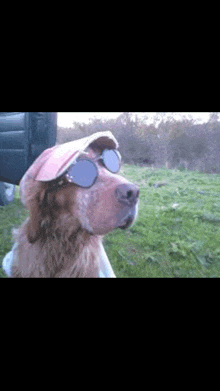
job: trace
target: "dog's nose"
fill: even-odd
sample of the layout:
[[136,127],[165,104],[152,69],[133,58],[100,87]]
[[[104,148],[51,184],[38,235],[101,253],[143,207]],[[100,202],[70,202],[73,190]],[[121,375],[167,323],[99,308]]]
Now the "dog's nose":
[[115,195],[119,202],[120,202],[126,205],[133,206],[136,204],[139,196],[139,189],[136,185],[129,183],[128,184],[124,184],[118,185],[115,191]]

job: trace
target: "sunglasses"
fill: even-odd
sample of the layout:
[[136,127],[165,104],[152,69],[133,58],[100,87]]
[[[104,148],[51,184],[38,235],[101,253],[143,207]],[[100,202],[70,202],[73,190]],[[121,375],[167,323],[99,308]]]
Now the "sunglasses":
[[92,186],[95,182],[98,176],[98,169],[95,163],[100,160],[102,160],[102,164],[112,173],[116,173],[120,170],[121,164],[121,156],[119,152],[113,149],[104,149],[102,154],[93,159],[79,158],[74,164],[69,167],[67,171],[59,181],[53,184],[50,189],[48,189],[49,192],[54,190],[60,186],[65,185],[62,179],[66,178],[69,183],[73,183],[79,186],[84,188],[88,188]]

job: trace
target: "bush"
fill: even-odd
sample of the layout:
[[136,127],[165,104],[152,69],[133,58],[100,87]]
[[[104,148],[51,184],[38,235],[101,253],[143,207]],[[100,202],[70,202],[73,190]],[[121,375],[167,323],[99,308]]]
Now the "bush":
[[136,117],[134,121],[130,113],[122,113],[118,118],[104,121],[99,119],[92,119],[89,124],[74,122],[72,128],[58,128],[58,134],[57,143],[62,143],[88,136],[95,132],[110,130],[118,140],[120,147],[120,151],[123,157],[123,161],[126,163],[150,166],[176,168],[180,170],[196,170],[209,173],[220,173],[220,123],[216,121],[200,125],[195,125],[192,120],[185,120],[179,121],[171,120],[164,122],[162,120],[157,128],[154,124],[147,125]]

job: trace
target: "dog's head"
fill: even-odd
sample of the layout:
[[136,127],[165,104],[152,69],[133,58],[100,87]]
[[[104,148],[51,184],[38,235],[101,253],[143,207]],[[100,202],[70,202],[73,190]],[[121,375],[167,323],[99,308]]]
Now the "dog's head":
[[[68,230],[69,236],[81,229],[92,235],[103,235],[117,228],[125,229],[130,226],[134,222],[137,215],[138,207],[139,188],[134,184],[130,182],[120,175],[110,172],[105,166],[101,160],[96,159],[102,153],[103,147],[93,142],[80,156],[95,162],[97,170],[97,177],[93,185],[88,188],[82,187],[73,183],[69,183],[66,177],[61,181],[63,185],[53,186],[53,181],[33,181],[33,184],[26,189],[26,205],[29,210],[30,217],[29,222],[29,227],[27,233],[30,242],[34,242],[45,234],[45,227],[53,226],[61,230]],[[56,180],[56,183],[60,182]]]

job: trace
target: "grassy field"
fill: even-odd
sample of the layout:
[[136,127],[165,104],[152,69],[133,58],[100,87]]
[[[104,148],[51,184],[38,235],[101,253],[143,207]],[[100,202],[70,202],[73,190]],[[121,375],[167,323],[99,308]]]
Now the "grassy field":
[[[139,216],[134,226],[125,231],[117,230],[107,235],[104,240],[105,248],[117,277],[220,277],[220,246],[219,242],[220,232],[220,175],[177,170],[155,169],[127,165],[123,165],[121,174],[140,186],[140,193]],[[27,217],[27,212],[20,203],[18,193],[18,188],[16,188],[16,198],[13,203],[5,207],[0,207],[0,265],[4,256],[12,247],[11,229],[18,226]],[[0,268],[0,277],[6,276]]]

